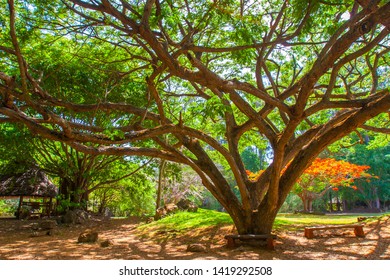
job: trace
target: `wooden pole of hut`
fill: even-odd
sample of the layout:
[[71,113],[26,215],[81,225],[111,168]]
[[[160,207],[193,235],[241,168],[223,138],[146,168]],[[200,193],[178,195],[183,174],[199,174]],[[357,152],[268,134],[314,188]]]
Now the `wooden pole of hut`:
[[19,220],[21,212],[21,207],[23,203],[23,195],[21,195],[19,199],[18,209],[16,215],[16,216]]

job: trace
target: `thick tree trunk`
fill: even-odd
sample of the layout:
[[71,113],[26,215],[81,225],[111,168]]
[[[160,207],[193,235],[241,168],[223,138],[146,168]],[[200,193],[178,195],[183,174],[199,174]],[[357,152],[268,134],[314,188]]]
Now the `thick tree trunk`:
[[337,194],[336,199],[337,205],[336,203],[337,207],[337,211],[340,212],[341,212],[341,204],[339,198],[339,197]]
[[[235,224],[237,228],[237,232],[240,234],[267,234],[271,233],[276,216],[277,212],[276,213],[269,211],[262,211],[261,213],[259,212],[254,212],[250,215],[249,219],[245,219],[245,221],[241,221],[240,223],[235,223]],[[235,218],[232,215],[233,219]]]
[[309,199],[308,202],[308,212],[312,212],[313,210],[312,203],[313,205],[313,199]]
[[308,212],[309,211],[308,206],[308,199],[304,198],[306,199],[302,199],[303,205],[303,212]]
[[267,234],[271,233],[276,216],[278,211],[276,209],[272,210],[268,208],[263,208],[261,211],[253,213],[252,224],[251,228],[255,234]]
[[107,192],[105,191],[104,191],[102,196],[100,200],[100,204],[98,208],[98,213],[101,214],[103,213],[105,208],[106,208],[107,200],[107,194],[106,196]]
[[78,186],[77,183],[73,182],[73,181],[66,178],[61,179],[60,189],[60,193],[62,197],[63,200],[67,200],[70,204],[69,208],[72,209],[78,208],[82,208],[86,210],[89,197],[87,190],[81,186]]
[[246,212],[242,210],[236,209],[231,208],[229,205],[226,209],[232,217],[236,227],[239,234],[267,234],[271,233],[273,226],[279,207],[260,207],[257,209]]

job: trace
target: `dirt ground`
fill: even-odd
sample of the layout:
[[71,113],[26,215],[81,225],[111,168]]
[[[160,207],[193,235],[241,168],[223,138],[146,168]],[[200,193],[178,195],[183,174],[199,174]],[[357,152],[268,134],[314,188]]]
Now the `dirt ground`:
[[[140,222],[137,218],[103,221],[95,221],[82,225],[59,225],[51,237],[42,232],[38,236],[32,237],[31,225],[38,221],[32,220],[0,219],[0,260],[37,260],[41,259],[68,260],[90,259],[97,260],[131,259],[154,260],[192,259],[205,260],[241,259],[246,260],[271,259],[308,260],[312,259],[319,260],[371,259],[370,260],[390,259],[390,217],[386,217],[368,224],[364,228],[366,238],[355,237],[351,229],[328,232],[318,232],[314,239],[305,239],[302,230],[290,232],[286,231],[276,232],[278,236],[275,251],[270,251],[264,248],[256,248],[245,246],[230,249],[226,248],[224,236],[234,231],[231,226],[209,228],[184,234],[180,234],[172,230],[162,230],[151,233],[140,232],[137,228]],[[99,241],[95,243],[77,243],[78,235],[86,229],[95,229],[99,234]],[[194,243],[202,244],[207,248],[206,252],[187,252],[187,246]],[[113,245],[101,248],[100,241],[109,239]]]

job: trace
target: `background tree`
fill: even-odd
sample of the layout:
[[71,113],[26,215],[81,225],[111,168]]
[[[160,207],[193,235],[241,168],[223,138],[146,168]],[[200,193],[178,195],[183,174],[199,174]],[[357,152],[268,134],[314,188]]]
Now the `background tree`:
[[158,167],[157,191],[156,208],[156,218],[161,218],[160,214],[157,210],[168,204],[178,204],[181,200],[190,201],[197,204],[201,204],[203,197],[204,187],[201,182],[199,176],[192,170],[185,166],[180,165],[162,160]]
[[[82,208],[87,209],[90,194],[98,189],[110,187],[115,188],[116,186],[127,185],[124,181],[139,172],[147,174],[147,170],[150,160],[144,162],[140,159],[134,158],[130,159],[117,156],[97,155],[90,155],[82,153],[63,143],[53,142],[36,138],[32,141],[35,146],[36,155],[35,159],[41,168],[53,176],[59,178],[60,196],[58,197],[63,206],[64,210],[68,208]],[[105,209],[102,204],[99,209],[101,211]]]
[[104,213],[104,211],[109,210],[115,217],[125,217],[134,216],[153,215],[155,208],[154,199],[155,195],[155,191],[152,174],[148,174],[147,172],[137,172],[131,176],[116,183],[103,186],[92,192],[89,200],[93,210],[99,213]]
[[366,172],[371,167],[366,165],[360,165],[352,164],[348,162],[329,158],[317,158],[305,171],[299,179],[293,188],[293,192],[301,198],[305,212],[311,212],[312,210],[313,201],[323,196],[331,189],[336,192],[343,187],[349,187],[356,191],[358,188],[355,184],[355,180],[362,178],[372,178],[372,175]]
[[[360,127],[388,132],[388,128],[371,126],[369,120],[388,117],[390,97],[387,76],[378,74],[388,72],[389,50],[390,2],[364,0],[335,3],[319,1],[161,1],[157,0],[135,1],[52,1],[46,4],[39,1],[24,1],[15,5],[12,0],[8,0],[8,5],[0,8],[9,12],[3,16],[0,48],[2,55],[0,62],[1,100],[0,112],[4,120],[22,122],[32,131],[48,139],[61,141],[80,151],[92,155],[149,156],[189,165],[197,172],[203,183],[232,217],[239,233],[270,233],[276,215],[293,186],[304,171],[326,147]],[[45,69],[34,71],[38,50],[50,57],[55,49],[51,43],[57,39],[72,47],[62,51],[76,60],[82,52],[82,66],[99,69],[65,93],[45,85]],[[248,178],[240,154],[247,146],[247,138],[253,143],[266,142],[272,151],[272,161],[255,182]],[[86,83],[95,84],[103,81],[113,86],[84,92],[82,85]],[[239,196],[229,184],[228,178],[234,178]],[[31,48],[32,37],[38,45]],[[93,119],[87,123],[85,116]]]
[[[154,171],[149,165],[150,161],[144,161],[138,158],[125,158],[116,156],[100,156],[83,154],[63,143],[51,141],[32,136],[28,131],[13,124],[0,124],[1,128],[0,137],[0,174],[13,174],[23,172],[35,165],[37,165],[54,179],[59,188],[59,195],[57,199],[59,206],[57,210],[61,212],[73,208],[87,208],[90,194],[97,191],[93,198],[100,197],[98,212],[103,211],[108,204],[112,209],[115,201],[121,204],[120,200],[111,198],[119,193],[118,189],[122,190],[123,194],[128,197],[123,199],[137,205],[135,197],[151,197],[150,190],[150,183],[146,176]],[[97,190],[111,188],[111,192]],[[139,199],[146,205],[151,203]],[[107,202],[110,196],[111,204]],[[145,212],[150,210],[147,206]],[[128,206],[129,209],[136,206]],[[145,195],[141,194],[144,189]],[[146,181],[141,183],[142,179]]]
[[390,198],[390,191],[389,187],[390,177],[390,146],[384,135],[373,133],[366,133],[362,132],[362,133],[352,135],[341,143],[336,144],[330,147],[332,151],[338,159],[343,159],[355,164],[366,164],[370,166],[370,172],[378,176],[369,180],[357,180],[355,184],[359,191],[353,194],[349,193],[343,196],[345,200],[344,204],[351,208],[360,203],[360,206],[366,205],[372,211],[376,210],[377,211],[382,208],[384,209]]

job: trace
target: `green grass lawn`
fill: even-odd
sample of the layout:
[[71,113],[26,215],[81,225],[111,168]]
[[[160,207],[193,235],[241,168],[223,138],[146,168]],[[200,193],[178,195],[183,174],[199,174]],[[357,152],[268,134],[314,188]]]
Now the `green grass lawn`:
[[[194,230],[200,228],[215,226],[233,225],[233,221],[227,213],[223,213],[211,210],[199,209],[197,213],[183,212],[180,211],[174,215],[170,215],[158,221],[153,222],[149,224],[140,225],[139,229],[144,232],[150,230],[154,231],[163,230],[174,230],[177,232],[182,232],[190,230]],[[375,216],[379,217],[384,215],[382,214],[369,214],[359,214],[337,215],[288,214],[279,214],[275,220],[274,229],[275,231],[284,230],[300,230],[308,225],[317,225],[326,224],[330,225],[357,223],[357,217],[364,216]]]
[[211,210],[202,209],[198,209],[197,213],[193,213],[184,211],[180,211],[172,215],[170,215],[160,220],[151,223],[140,226],[139,229],[143,230],[149,228],[168,229],[174,229],[177,231],[187,231],[193,229],[205,227],[215,226],[222,225],[233,225],[233,221],[227,213],[223,213]]

